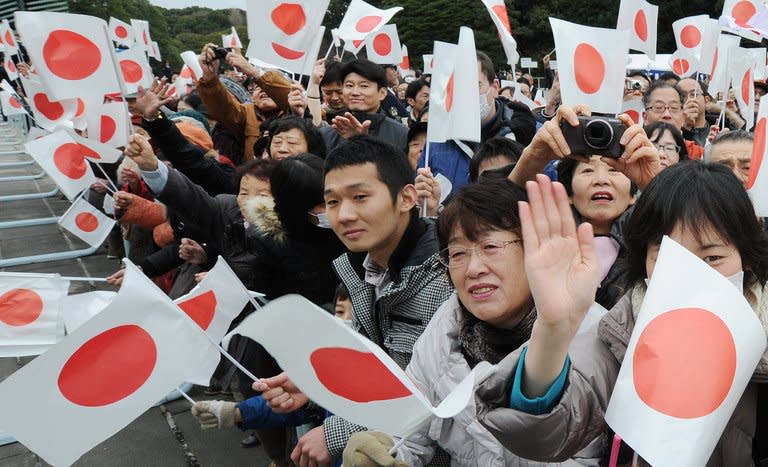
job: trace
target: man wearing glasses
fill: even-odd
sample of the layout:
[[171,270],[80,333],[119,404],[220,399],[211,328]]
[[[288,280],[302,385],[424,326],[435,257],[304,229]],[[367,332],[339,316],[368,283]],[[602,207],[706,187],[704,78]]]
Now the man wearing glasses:
[[[685,96],[683,92],[674,86],[662,81],[655,81],[648,89],[643,97],[643,105],[645,109],[643,117],[646,126],[659,121],[664,121],[670,124],[682,132],[685,119],[685,115],[683,111]],[[699,159],[702,157],[704,150],[702,146],[693,141],[686,139],[685,143],[688,154],[691,159]]]

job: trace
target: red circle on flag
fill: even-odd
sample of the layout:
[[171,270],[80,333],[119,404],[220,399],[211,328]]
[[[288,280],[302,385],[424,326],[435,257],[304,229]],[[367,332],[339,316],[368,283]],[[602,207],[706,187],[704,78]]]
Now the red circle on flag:
[[748,69],[745,73],[742,82],[741,89],[743,102],[750,104],[750,98],[751,90],[753,89],[753,85],[751,77],[751,70]]
[[16,109],[20,109],[22,107],[18,100],[13,96],[10,96],[9,98],[9,102],[10,106],[16,108]]
[[271,11],[271,19],[276,26],[287,35],[292,35],[302,30],[306,24],[306,15],[304,9],[300,4],[290,3],[283,3]]
[[85,157],[95,159],[101,159],[100,155],[89,147],[83,144],[78,143],[78,145],[82,155]]
[[0,295],[0,322],[10,326],[24,326],[32,323],[37,320],[42,313],[44,306],[43,301],[39,294],[30,289],[20,288],[14,288]]
[[123,39],[127,38],[128,34],[128,33],[127,29],[123,26],[122,25],[118,25],[114,30],[115,34],[118,38]]
[[44,44],[42,53],[46,65],[52,73],[60,78],[68,80],[79,80],[87,78],[95,73],[101,65],[102,60],[100,48],[89,39],[77,33],[66,30],[55,30],[50,33]]
[[754,132],[754,140],[752,156],[748,180],[747,183],[747,189],[751,189],[753,187],[761,167],[766,147],[766,118],[761,118],[757,123]]
[[377,15],[368,15],[370,16],[365,16],[358,20],[355,26],[356,30],[361,33],[369,33],[379,25],[382,21],[382,17]]
[[83,177],[87,171],[87,165],[80,144],[74,143],[65,143],[57,148],[54,152],[53,160],[56,167],[61,173],[71,179],[77,180]]
[[9,29],[5,34],[5,41],[10,47],[14,47],[16,46],[14,37],[12,33]]
[[701,308],[679,308],[659,315],[648,324],[639,337],[633,357],[633,376],[635,390],[642,401],[655,410],[672,417],[690,419],[706,416],[718,408],[726,398],[732,385],[736,369],[736,349],[733,337],[727,325],[716,314]]
[[310,361],[320,383],[333,393],[341,397],[360,403],[396,399],[411,396],[411,392],[374,354],[347,348],[329,348],[316,349],[310,356]]
[[692,25],[686,25],[681,31],[680,37],[682,45],[687,48],[693,48],[697,46],[701,43],[701,34],[700,30],[696,27]]
[[61,103],[57,101],[50,101],[45,93],[38,93],[33,97],[33,101],[37,110],[47,119],[53,121],[57,120],[62,117],[64,113],[64,109]]
[[359,49],[364,42],[364,40],[353,40],[353,46],[355,49]]
[[624,112],[624,113],[630,117],[635,124],[639,124],[640,117],[638,111],[637,111],[633,109],[629,109]]
[[576,83],[579,89],[586,94],[593,94],[600,90],[605,76],[605,62],[599,51],[591,45],[586,43],[581,43],[575,48],[574,57],[574,71]]
[[131,395],[144,385],[151,375],[157,363],[157,347],[151,335],[139,326],[131,324],[118,326],[98,334],[84,343],[72,354],[64,365],[58,377],[58,387],[64,397],[72,403],[87,407],[102,407],[119,401]]
[[7,62],[7,67],[9,72],[12,73],[16,73],[16,67],[11,59],[9,58]]
[[754,16],[757,11],[756,8],[750,1],[743,0],[734,5],[732,12],[732,16],[737,25],[744,27],[747,26],[747,22]]
[[210,290],[209,291],[180,303],[178,305],[202,330],[207,330],[215,316],[215,311],[217,303],[216,297],[214,292]]
[[230,42],[231,47],[237,47],[237,41],[236,37],[232,36]]
[[390,54],[392,50],[392,42],[388,34],[384,33],[379,33],[381,34],[376,35],[373,41],[373,46],[374,50],[377,54],[381,56],[385,56]]
[[81,230],[88,233],[95,231],[98,228],[99,224],[98,218],[91,213],[87,212],[83,212],[78,214],[75,218],[75,225]]
[[120,66],[123,77],[127,83],[133,84],[138,82],[142,79],[143,71],[141,65],[135,61],[130,59],[127,59],[120,61]]
[[445,106],[447,111],[450,112],[452,107],[454,95],[454,74],[452,73],[447,83],[446,88],[446,95]]
[[673,60],[673,71],[678,75],[682,75],[686,74],[690,67],[689,62],[685,59],[678,59]]
[[113,118],[108,115],[102,115],[100,119],[100,142],[105,143],[112,139],[117,129],[117,125]]
[[644,10],[639,9],[636,14],[634,20],[634,26],[635,32],[637,36],[642,42],[646,42],[648,38],[648,33],[647,18]]
[[85,109],[85,105],[84,101],[80,98],[77,98],[77,109],[75,115],[76,118],[79,118],[84,113]]
[[511,35],[511,27],[508,16],[507,10],[505,4],[496,5],[491,8],[493,12],[501,22],[508,33],[509,32]]
[[277,43],[273,42],[272,45],[274,51],[280,56],[286,59],[291,60],[296,60],[304,57],[305,53],[301,51],[294,50],[283,46]]
[[191,68],[185,65],[181,71],[181,72],[179,76],[183,78],[193,78],[194,76],[192,71]]

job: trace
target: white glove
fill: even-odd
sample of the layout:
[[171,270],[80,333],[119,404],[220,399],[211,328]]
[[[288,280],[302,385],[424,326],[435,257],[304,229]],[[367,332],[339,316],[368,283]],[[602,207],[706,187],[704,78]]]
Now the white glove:
[[204,401],[196,402],[191,409],[192,415],[197,419],[200,424],[202,429],[221,428],[227,428],[235,426],[235,413],[236,403],[225,401],[214,400],[210,401]]

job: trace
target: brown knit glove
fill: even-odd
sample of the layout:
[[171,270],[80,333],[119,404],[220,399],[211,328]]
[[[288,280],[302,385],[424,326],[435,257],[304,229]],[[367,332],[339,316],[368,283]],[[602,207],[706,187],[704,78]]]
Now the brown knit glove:
[[389,435],[379,432],[365,431],[356,433],[351,437],[343,453],[343,466],[348,467],[407,467],[407,464],[394,458],[388,451],[395,445],[392,439]]

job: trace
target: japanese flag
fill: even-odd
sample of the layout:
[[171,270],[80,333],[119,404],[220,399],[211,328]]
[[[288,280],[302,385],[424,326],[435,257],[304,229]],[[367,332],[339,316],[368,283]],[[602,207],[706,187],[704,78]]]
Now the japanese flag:
[[754,108],[755,98],[753,73],[754,63],[749,53],[744,48],[732,48],[729,54],[729,62],[730,80],[736,99],[741,114],[746,121],[746,128],[751,129],[754,124]]
[[[109,102],[96,105],[93,111],[88,112],[87,116],[88,122],[88,138],[105,146],[112,148],[123,147],[127,145],[131,130],[130,114],[126,102]],[[109,155],[115,155],[115,151],[109,152],[101,148],[98,152],[104,158],[103,162],[114,162],[113,157],[106,157]]]
[[690,67],[684,75],[696,72],[706,72],[711,69],[720,29],[717,21],[713,20],[706,15],[699,15],[676,20],[672,25],[678,49],[677,53],[679,58],[688,60]]
[[114,299],[117,293],[109,291],[93,291],[84,293],[69,295],[64,298],[62,306],[62,315],[66,332],[71,334],[89,320],[105,309],[108,304]]
[[686,77],[692,75],[697,72],[697,64],[694,57],[688,56],[687,57],[684,52],[677,50],[669,56],[669,60],[668,62],[670,67],[675,74],[681,77]]
[[587,104],[593,112],[615,114],[621,111],[624,82],[624,77],[629,45],[629,31],[624,31],[583,26],[554,18],[549,18],[554,36],[556,46],[563,104],[569,106]]
[[423,55],[422,54],[423,66],[423,73],[426,74],[432,74],[433,72],[434,58],[434,54],[430,54],[426,55],[427,54]]
[[273,64],[278,67],[294,73],[301,73],[314,43],[330,0],[301,0],[288,2],[269,0],[247,0],[249,45],[246,55],[250,58],[254,58]]
[[651,465],[702,466],[706,464],[747,385],[766,347],[765,330],[739,288],[684,247],[665,236],[662,243],[649,285],[635,324],[605,416],[609,426]]
[[624,100],[621,113],[627,114],[631,118],[634,123],[644,127],[644,121],[643,117],[645,110],[641,97],[627,101]]
[[150,88],[154,78],[145,51],[139,47],[132,47],[134,48],[121,50],[116,53],[117,70],[121,79],[121,88],[124,95],[137,93],[139,85],[146,89]]
[[198,55],[191,51],[184,51],[180,55],[185,65],[180,72],[180,77],[185,78],[190,78],[197,82],[203,75],[202,67],[200,65]]
[[231,33],[227,35],[222,35],[222,46],[226,48],[243,48],[242,43],[234,26],[231,29]]
[[385,10],[379,9],[369,4],[362,0],[352,0],[349,5],[339,27],[339,36],[345,40],[362,40],[371,33],[375,32],[385,24],[388,23],[393,16],[403,9],[402,7],[396,7]]
[[710,74],[709,93],[715,97],[719,94],[726,95],[730,84],[730,75],[728,69],[728,59],[730,54],[730,50],[734,48],[738,48],[740,41],[739,37],[727,34],[720,34],[713,58],[713,62]]
[[91,139],[81,137],[74,131],[68,130],[69,135],[75,143],[79,144],[84,156],[90,161],[98,163],[114,163],[119,161],[123,152],[105,144],[100,143]]
[[114,17],[110,17],[108,26],[110,38],[119,45],[127,46],[129,47],[133,45],[135,41],[134,34],[132,26]]
[[133,28],[134,33],[135,43],[145,50],[150,50],[152,42],[151,36],[149,30],[150,26],[148,22],[144,20],[131,19],[130,22]]
[[107,35],[107,26],[105,21],[96,17],[63,13],[43,12],[26,12],[16,11],[16,25],[37,72],[52,98],[56,100],[81,97],[89,95],[102,95],[119,90],[119,85],[112,58],[112,44]]
[[365,42],[364,38],[359,40],[344,40],[344,46],[343,50],[352,53],[356,57],[361,50],[365,47]]
[[8,77],[8,79],[12,81],[18,79],[19,73],[10,55],[4,55],[3,66]]
[[17,95],[9,93],[3,89],[0,93],[0,104],[2,107],[2,113],[7,116],[14,115],[26,115],[27,113],[22,104],[18,99]]
[[[259,311],[251,314],[224,339],[226,343],[235,334],[246,336],[262,344],[300,389],[321,406],[353,422],[399,436],[408,436],[431,417],[450,418],[462,410],[471,399],[475,384],[493,372],[493,366],[483,361],[435,409],[396,363],[379,347],[351,329],[325,311],[300,296],[288,295],[275,300]],[[297,330],[302,333],[303,339],[294,339]],[[284,345],[290,338],[291,346]]]
[[126,272],[122,286],[112,302],[102,311],[48,351],[11,375],[0,384],[0,429],[9,433],[47,462],[54,465],[70,465],[89,450],[126,426],[183,381],[190,374],[204,370],[211,374],[219,362],[208,355],[209,341],[191,320],[184,316],[165,294],[131,263],[126,261]]
[[315,62],[320,52],[320,50],[325,31],[325,26],[321,26],[313,44],[310,48],[307,55],[301,74],[311,77]]
[[396,65],[401,63],[403,59],[402,49],[397,30],[396,24],[387,24],[380,28],[377,32],[373,33],[366,37],[365,43],[368,59],[374,63],[383,64],[391,64]]
[[428,126],[427,141],[443,142],[451,139],[480,142],[480,116],[478,102],[479,91],[478,84],[478,70],[473,31],[463,26],[460,30],[459,45],[454,45],[435,41],[435,63],[432,75],[430,94],[430,120],[433,124]]
[[763,4],[759,6],[757,13],[748,21],[749,26],[751,26],[755,30],[764,38],[768,37],[768,6]]
[[54,344],[64,337],[64,330],[60,313],[62,300],[68,293],[69,281],[63,280],[56,274],[36,274],[0,272],[0,357],[35,355],[41,353],[46,347]]
[[733,33],[750,40],[760,42],[762,39],[759,31],[750,25],[750,21],[759,10],[761,2],[754,0],[725,0],[721,16],[719,22],[725,31]]
[[[8,20],[4,19],[0,24],[0,35],[5,51],[7,55],[18,55],[18,44],[16,38]],[[17,25],[18,28],[18,22]]]
[[626,30],[630,31],[630,49],[636,50],[645,53],[651,60],[655,60],[656,55],[657,37],[658,6],[650,4],[644,0],[621,0],[616,30]]
[[766,74],[766,50],[765,46],[760,48],[753,48],[745,49],[750,56],[750,60],[752,61],[753,65],[753,81],[763,81],[768,78],[768,74]]
[[517,51],[517,44],[515,39],[513,38],[508,14],[504,0],[482,0],[487,9],[496,27],[506,55],[508,64],[513,66],[519,61],[520,57]]
[[68,231],[93,247],[101,245],[110,233],[115,224],[115,220],[108,217],[98,210],[84,199],[80,196],[59,219],[58,224]]
[[523,94],[522,93],[519,86],[515,86],[512,98],[512,100],[520,103],[526,106],[532,110],[539,107],[534,101]]
[[52,131],[59,127],[71,127],[71,122],[74,118],[77,111],[78,105],[77,99],[68,99],[56,100],[52,98],[42,83],[34,78],[27,78],[20,76],[22,85],[28,98],[28,102],[34,114],[36,124],[47,130]]
[[29,142],[25,145],[26,150],[56,183],[69,200],[74,200],[78,194],[96,182],[96,178],[86,160],[87,149],[75,142],[65,130],[59,130],[40,139]]
[[402,78],[408,75],[410,71],[410,61],[407,46],[403,44],[402,47],[402,59],[398,66],[400,72]]
[[760,105],[754,132],[754,140],[752,156],[750,167],[749,175],[746,187],[754,205],[756,213],[758,217],[768,217],[768,170],[763,169],[762,165],[768,158],[766,158],[766,133],[768,121],[768,96],[763,96],[760,101]]
[[159,46],[157,42],[158,41],[153,41],[150,49],[148,52],[149,57],[153,58],[158,61],[161,61],[162,59]]

